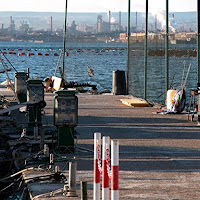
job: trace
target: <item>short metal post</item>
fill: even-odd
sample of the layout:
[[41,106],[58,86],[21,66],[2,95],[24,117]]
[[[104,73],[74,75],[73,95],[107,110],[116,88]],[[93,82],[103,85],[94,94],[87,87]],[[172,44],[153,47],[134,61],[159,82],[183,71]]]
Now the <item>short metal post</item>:
[[[44,128],[41,129],[40,142],[40,150],[44,150],[42,149],[46,150],[45,149],[44,147],[48,147],[48,145],[46,146],[44,146],[44,138],[45,132]],[[49,155],[48,154],[48,156],[49,156]]]
[[81,181],[81,200],[87,200],[88,199],[87,196],[87,182]]
[[75,161],[71,162],[69,162],[69,192],[67,194],[68,197],[77,197],[76,190],[76,178],[77,162]]
[[44,144],[44,149],[43,147],[44,155],[47,157],[49,157],[50,153],[49,155],[49,149],[48,144]]
[[37,140],[38,138],[38,126],[35,126],[34,129],[34,140]]
[[49,169],[51,169],[52,171],[54,164],[54,156],[51,152],[50,156],[50,160]]

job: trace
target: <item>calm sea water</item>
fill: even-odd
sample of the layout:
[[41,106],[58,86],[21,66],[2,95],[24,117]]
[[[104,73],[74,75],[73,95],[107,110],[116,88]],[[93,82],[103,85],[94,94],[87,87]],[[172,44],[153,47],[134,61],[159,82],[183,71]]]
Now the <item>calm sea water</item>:
[[[99,90],[105,89],[112,90],[112,71],[119,70],[126,70],[126,44],[120,43],[86,43],[68,43],[66,46],[69,56],[65,58],[65,76],[68,81],[75,81],[83,83],[88,82],[97,84]],[[61,43],[30,43],[8,42],[0,43],[0,49],[5,52],[9,53],[12,49],[17,54],[5,54],[6,56],[18,72],[26,71],[28,67],[30,70],[30,76],[34,78],[44,79],[45,77],[53,75],[58,61],[59,56],[53,56],[53,52],[59,54],[63,44]],[[94,70],[94,77],[89,77],[87,73],[88,71],[87,65]],[[6,81],[6,74],[0,74],[0,82]],[[14,80],[15,71],[13,70],[9,72],[10,79]],[[25,51],[25,56],[18,56],[18,53]],[[36,55],[27,56],[28,53],[33,53]],[[37,53],[41,53],[44,54],[38,57]],[[44,56],[45,52],[49,54],[49,56]],[[3,68],[0,62],[0,69],[4,69]],[[58,65],[62,67],[62,59],[60,65]],[[56,75],[59,76],[59,71]]]
[[[82,83],[88,82],[97,85],[98,90],[109,89],[107,90],[112,90],[112,72],[116,70],[122,70],[126,71],[126,44],[122,43],[67,43],[66,48],[68,52],[69,56],[65,58],[65,76],[68,81],[76,81]],[[58,56],[53,56],[53,52],[59,54],[63,44],[61,43],[41,43],[7,42],[0,42],[0,49],[7,53],[12,50],[17,54],[6,54],[6,56],[18,72],[26,71],[29,67],[31,77],[42,79],[53,75],[58,61]],[[159,103],[164,101],[164,96],[163,94],[165,86],[165,57],[148,57],[147,97],[151,100],[159,102]],[[188,67],[191,63],[191,67],[186,85],[189,97],[189,90],[196,87],[197,82],[196,79],[196,57],[169,57],[169,81],[177,89],[181,83],[185,64],[185,75]],[[136,96],[143,97],[144,73],[144,55],[136,56],[131,51],[129,84],[130,94]],[[176,46],[170,45],[170,48],[187,49],[191,49],[196,48],[195,45],[187,45],[177,45]],[[154,49],[163,49],[165,45],[156,44],[148,47]],[[94,77],[89,77],[87,73],[88,71],[87,65],[94,70]],[[7,79],[6,74],[0,74],[0,83]],[[8,72],[11,79],[14,80],[15,71],[13,70]],[[144,46],[136,46],[132,49],[142,49]],[[25,56],[17,56],[21,52],[25,52]],[[30,57],[27,56],[28,53],[34,53]],[[49,56],[44,56],[45,52],[49,54]],[[38,57],[37,53],[41,53],[42,55]],[[0,62],[0,70],[3,68]],[[60,65],[62,68],[62,59]],[[59,71],[56,75],[59,76]]]

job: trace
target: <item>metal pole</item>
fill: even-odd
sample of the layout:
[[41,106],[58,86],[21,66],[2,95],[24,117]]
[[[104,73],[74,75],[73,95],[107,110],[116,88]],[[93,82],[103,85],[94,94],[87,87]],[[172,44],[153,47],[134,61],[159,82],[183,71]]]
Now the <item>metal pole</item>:
[[146,0],[146,14],[145,29],[145,37],[144,52],[144,99],[146,99],[147,93],[147,47],[148,31],[148,0]]
[[127,69],[126,84],[126,93],[129,94],[129,74],[130,58],[130,8],[131,0],[128,0],[128,17],[127,32]]
[[198,96],[198,115],[197,113],[198,117],[198,127],[200,124],[200,47],[199,49],[200,43],[200,5],[199,0],[197,0],[197,80]]
[[81,200],[87,200],[88,199],[87,196],[87,182],[85,182],[81,181]]
[[136,12],[136,44],[137,42],[137,10]]
[[77,162],[75,161],[71,162],[69,162],[69,192],[67,194],[68,197],[77,197],[76,190],[76,178]]
[[168,0],[166,0],[166,26],[165,41],[165,97],[166,97],[169,85],[169,66],[168,51],[168,35],[169,31],[168,24],[168,15],[169,11],[168,6],[169,6],[168,4]]
[[67,0],[66,1],[65,16],[64,28],[63,39],[63,70],[62,68],[63,72],[63,77],[66,81],[65,74],[65,53],[66,39],[67,24]]
[[200,34],[200,5],[199,0],[197,0],[197,83],[200,83],[200,47],[199,49],[200,43],[200,36],[199,38]]

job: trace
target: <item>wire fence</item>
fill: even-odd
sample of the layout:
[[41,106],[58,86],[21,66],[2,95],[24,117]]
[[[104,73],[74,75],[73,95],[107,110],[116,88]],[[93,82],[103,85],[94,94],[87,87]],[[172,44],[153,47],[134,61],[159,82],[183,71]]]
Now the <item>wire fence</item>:
[[[185,80],[186,80],[186,95],[190,97],[190,90],[197,87],[197,42],[197,37],[195,27],[195,22],[191,21],[191,27],[181,27],[184,25],[176,22],[176,15],[169,13],[169,27],[168,42],[169,46],[168,50],[169,76],[169,89],[179,89]],[[164,103],[166,95],[165,93],[166,73],[165,43],[165,28],[161,20],[158,11],[154,16],[152,11],[150,10],[148,20],[149,21],[148,26],[147,53],[147,87],[146,96],[148,100],[154,101],[160,103]],[[139,13],[135,13],[135,18],[132,15],[132,24],[133,28],[131,32],[130,41],[129,78],[129,93],[134,96],[144,98],[145,64],[145,42],[144,44],[145,36],[144,28],[145,24],[145,17]],[[136,18],[140,23],[140,26],[135,20]],[[141,17],[143,22],[137,19]],[[188,69],[190,64],[192,65],[189,71]],[[188,72],[188,78],[186,79],[186,75]]]

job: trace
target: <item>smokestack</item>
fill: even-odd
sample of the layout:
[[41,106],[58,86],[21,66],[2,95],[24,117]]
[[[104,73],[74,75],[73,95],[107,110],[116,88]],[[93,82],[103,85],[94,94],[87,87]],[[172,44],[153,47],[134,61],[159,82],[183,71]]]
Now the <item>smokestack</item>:
[[121,31],[121,11],[119,11],[119,25],[118,30]]
[[2,31],[4,28],[4,24],[2,24],[2,29],[1,27]]
[[50,29],[51,33],[53,30],[52,26],[53,27],[52,21],[52,17],[51,15],[50,22]]
[[10,27],[12,24],[12,16],[10,16]]
[[111,11],[109,11],[109,33],[111,30]]
[[10,34],[12,35],[13,30],[11,29],[13,29],[12,22],[12,16],[10,16]]
[[155,16],[155,32],[157,32],[157,13]]

